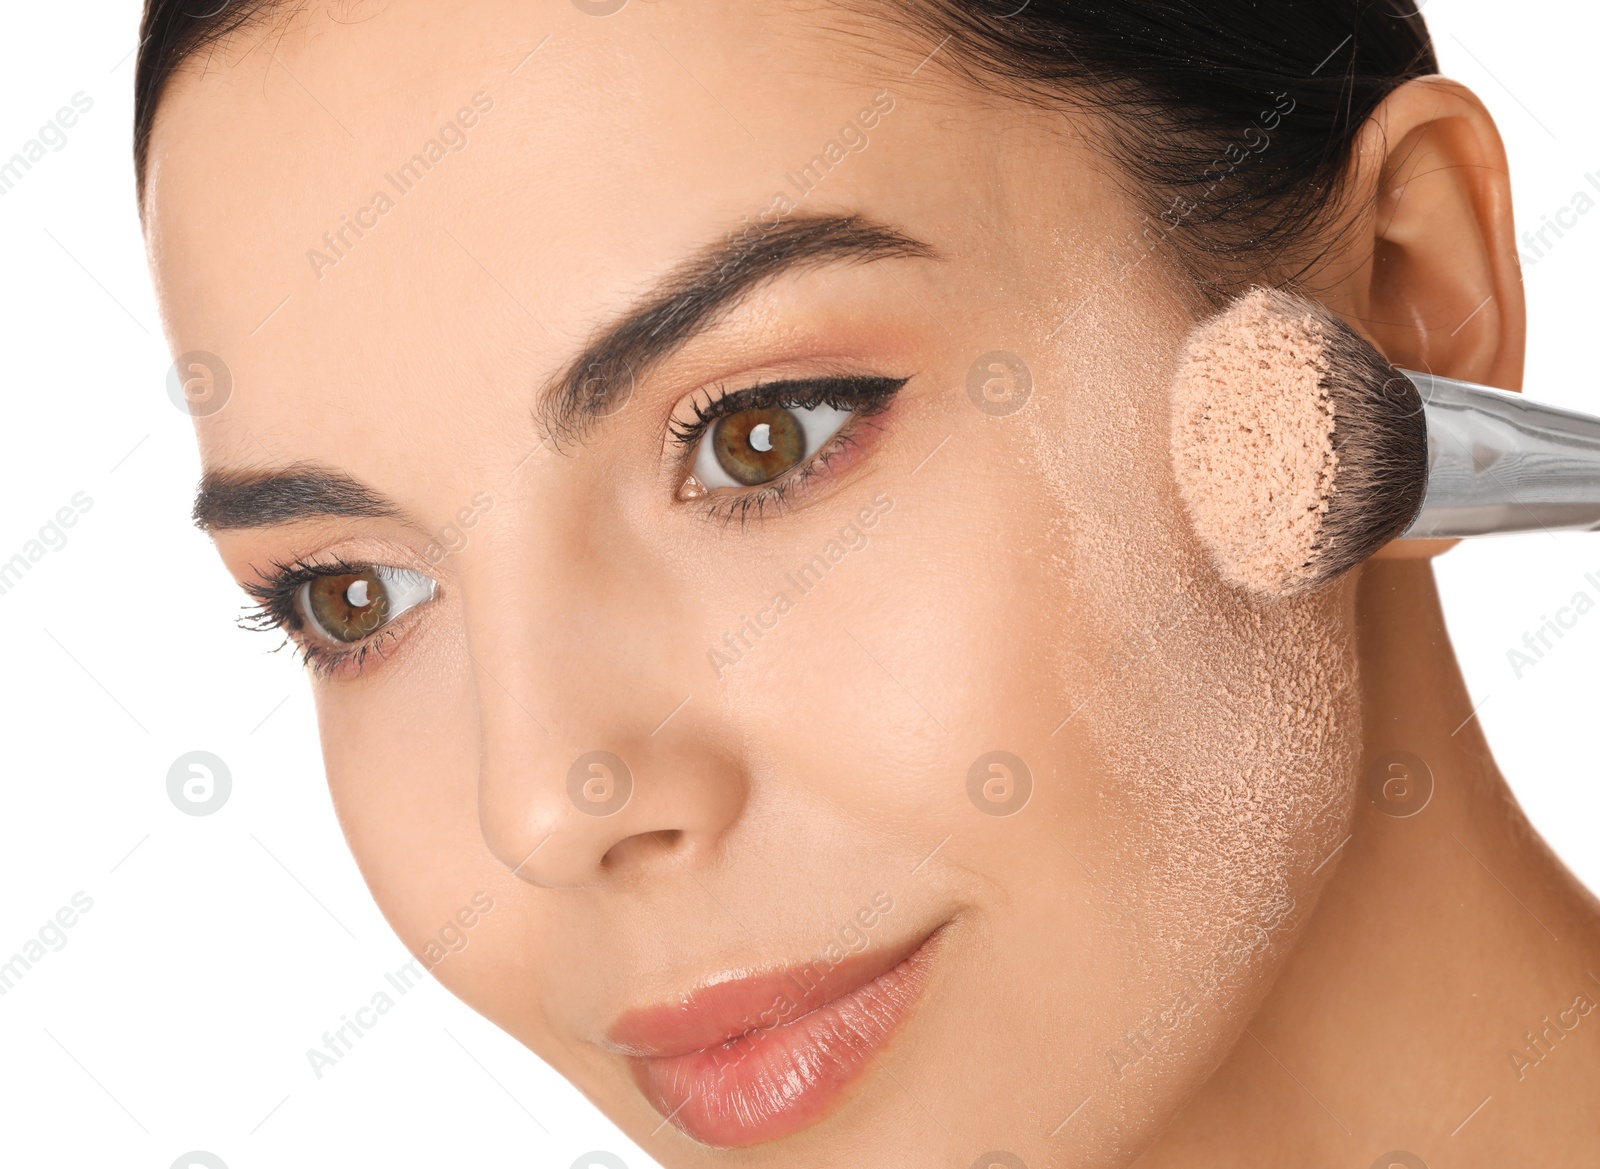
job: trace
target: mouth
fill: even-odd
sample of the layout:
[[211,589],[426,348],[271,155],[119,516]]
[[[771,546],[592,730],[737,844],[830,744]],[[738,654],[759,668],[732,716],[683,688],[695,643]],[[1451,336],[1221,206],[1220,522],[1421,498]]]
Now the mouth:
[[847,1090],[885,1046],[922,993],[936,956],[942,927],[901,945],[711,983],[674,1002],[627,1012],[610,1029],[607,1046],[628,1057],[637,1086],[657,1111],[693,1140],[713,1147],[740,1148],[772,1140],[813,1124],[842,1102]]

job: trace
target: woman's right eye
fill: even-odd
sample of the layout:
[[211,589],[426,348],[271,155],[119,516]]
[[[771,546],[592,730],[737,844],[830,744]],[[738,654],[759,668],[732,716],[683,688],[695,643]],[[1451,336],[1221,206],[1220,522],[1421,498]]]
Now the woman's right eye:
[[305,628],[319,638],[337,645],[351,645],[372,637],[405,612],[433,598],[437,585],[433,579],[412,570],[385,566],[372,566],[348,573],[318,575],[300,585],[296,593],[295,603]]

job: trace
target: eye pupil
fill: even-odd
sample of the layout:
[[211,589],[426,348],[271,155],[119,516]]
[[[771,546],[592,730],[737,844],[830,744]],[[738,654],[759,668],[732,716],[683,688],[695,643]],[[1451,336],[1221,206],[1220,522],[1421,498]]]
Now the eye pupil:
[[805,437],[803,428],[793,412],[779,405],[745,410],[720,419],[713,430],[712,445],[717,462],[724,472],[742,485],[752,486],[768,482],[797,466],[805,456]]
[[388,621],[390,605],[387,590],[376,572],[370,570],[362,573],[319,576],[307,585],[306,600],[312,618],[329,637],[340,642],[357,642],[370,636]]

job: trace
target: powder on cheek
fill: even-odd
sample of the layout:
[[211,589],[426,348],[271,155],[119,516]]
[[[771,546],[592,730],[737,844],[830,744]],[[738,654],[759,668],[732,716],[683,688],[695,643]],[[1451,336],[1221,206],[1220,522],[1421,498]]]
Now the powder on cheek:
[[1167,405],[1175,340],[1184,334],[1183,316],[1155,291],[1124,287],[1081,312],[1054,359],[1072,375],[1043,410],[1028,413],[1038,472],[1058,508],[1055,562],[1075,609],[1076,636],[1061,640],[1060,675],[1072,736],[1087,753],[1071,770],[1099,786],[1101,817],[1080,831],[1099,835],[1106,862],[1119,870],[1100,876],[1124,898],[1154,963],[1223,1001],[1256,1002],[1266,963],[1258,944],[1291,916],[1311,870],[1342,837],[1359,747],[1359,704],[1355,684],[1352,583],[1287,600],[1263,601],[1221,586],[1189,531],[1169,471]]
[[1235,584],[1266,591],[1286,590],[1307,579],[1338,462],[1333,443],[1335,410],[1323,383],[1328,361],[1321,325],[1311,317],[1285,315],[1260,288],[1194,332],[1173,385],[1170,443],[1172,463],[1181,497],[1197,534],[1216,554],[1217,571]]

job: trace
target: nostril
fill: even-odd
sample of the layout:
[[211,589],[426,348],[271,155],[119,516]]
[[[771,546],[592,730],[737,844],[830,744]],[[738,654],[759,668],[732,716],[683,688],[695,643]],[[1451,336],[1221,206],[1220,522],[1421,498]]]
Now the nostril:
[[682,829],[667,829],[635,834],[625,838],[611,847],[601,859],[602,869],[619,873],[630,868],[647,867],[652,861],[667,859],[683,851],[686,834]]

